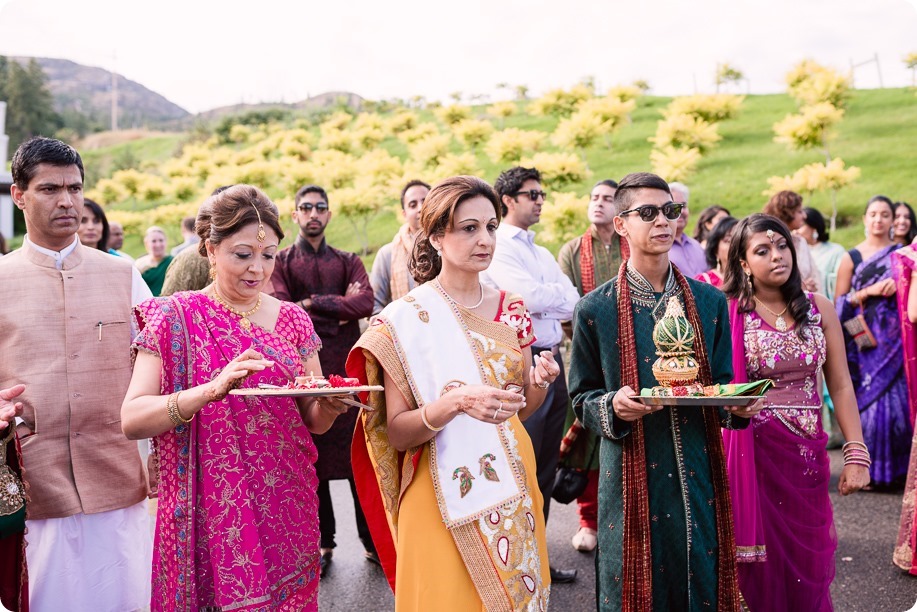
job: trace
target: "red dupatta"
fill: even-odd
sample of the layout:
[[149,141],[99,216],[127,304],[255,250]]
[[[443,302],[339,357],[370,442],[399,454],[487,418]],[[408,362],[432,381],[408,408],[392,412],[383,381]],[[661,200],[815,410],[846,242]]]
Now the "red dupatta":
[[915,417],[917,417],[917,331],[914,323],[910,322],[907,314],[909,293],[913,274],[917,268],[917,251],[914,246],[908,246],[898,250],[891,256],[894,276],[896,283],[896,295],[903,340],[903,349],[905,360],[905,372],[907,383],[911,426],[915,426]]
[[[647,471],[644,434],[642,419],[632,422],[631,433],[624,438],[622,463],[624,528],[623,559],[622,608],[623,612],[642,612],[653,608],[651,532],[647,491]],[[718,413],[705,409],[704,416],[714,492],[718,502],[715,506],[717,539],[719,544],[718,567],[718,611],[739,611],[739,597],[730,495]],[[626,277],[627,261],[619,269],[617,302],[619,318],[618,339],[620,349],[622,373],[621,384],[635,389],[640,388],[633,310],[629,284]],[[684,295],[686,314],[695,331],[695,356],[699,366],[699,379],[702,384],[712,384],[712,376],[701,324],[692,292],[686,280],[677,267],[672,266],[671,270]]]
[[[583,290],[583,295],[588,294],[596,288],[595,275],[595,262],[592,241],[592,227],[590,227],[581,238],[580,251],[580,267]],[[629,258],[629,245],[627,241],[623,236],[617,235],[619,244],[619,251],[622,262],[626,262]]]

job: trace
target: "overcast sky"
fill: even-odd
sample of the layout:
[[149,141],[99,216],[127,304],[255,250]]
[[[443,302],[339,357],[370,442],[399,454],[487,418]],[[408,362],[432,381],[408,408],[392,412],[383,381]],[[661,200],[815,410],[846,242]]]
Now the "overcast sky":
[[[783,75],[795,63],[806,56],[844,71],[877,55],[885,87],[910,85],[911,76],[901,57],[917,49],[917,0],[559,0],[467,0],[460,2],[421,0],[344,0],[317,2],[210,0],[0,0],[0,54],[63,58],[118,71],[192,112],[240,102],[295,101],[326,91],[351,91],[371,99],[419,96],[444,100],[452,91],[501,97],[496,83],[526,84],[534,95],[552,87],[571,85],[590,74],[602,88],[643,78],[651,83],[653,93],[668,95],[712,91],[716,62],[728,62],[746,73],[752,93],[783,91]],[[872,62],[855,70],[857,87],[878,87],[877,66]]]

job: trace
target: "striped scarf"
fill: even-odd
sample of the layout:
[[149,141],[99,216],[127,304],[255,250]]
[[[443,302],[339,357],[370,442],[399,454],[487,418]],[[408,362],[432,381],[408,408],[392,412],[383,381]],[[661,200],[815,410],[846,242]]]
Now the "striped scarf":
[[[580,247],[580,265],[583,291],[583,295],[588,294],[596,288],[595,271],[595,263],[592,239],[592,227],[590,226],[582,237]],[[619,250],[622,261],[625,262],[629,259],[629,245],[626,240],[622,236],[618,235]]]

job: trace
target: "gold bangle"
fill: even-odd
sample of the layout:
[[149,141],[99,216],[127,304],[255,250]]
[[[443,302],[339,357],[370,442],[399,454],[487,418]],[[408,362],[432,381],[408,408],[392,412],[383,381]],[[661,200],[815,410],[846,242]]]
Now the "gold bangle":
[[432,426],[427,419],[425,414],[426,404],[420,408],[420,413],[423,423],[430,431],[437,432],[441,431],[445,426],[437,427]]
[[184,418],[179,411],[178,406],[178,397],[182,391],[178,391],[170,395],[167,401],[167,408],[168,416],[175,426],[178,426],[189,423],[194,419],[194,415],[187,419]]

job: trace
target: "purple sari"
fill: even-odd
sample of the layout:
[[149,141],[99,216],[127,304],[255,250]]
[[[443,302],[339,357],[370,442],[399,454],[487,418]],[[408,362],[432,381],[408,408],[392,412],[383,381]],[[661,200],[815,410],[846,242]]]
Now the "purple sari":
[[[190,423],[168,431],[153,439],[159,461],[160,478],[152,579],[151,611],[230,611],[317,610],[319,547],[315,469],[316,450],[293,399],[231,396],[205,406]],[[283,384],[303,371],[303,360],[320,346],[307,314],[293,305],[283,302],[274,332],[254,326],[247,332],[238,325],[239,319],[200,292],[182,292],[169,297],[150,299],[136,307],[135,316],[141,330],[133,346],[163,359],[161,389],[164,395],[211,381],[226,363],[250,347],[276,362],[274,367],[246,378],[243,387],[254,387],[260,383]]]
[[[871,297],[865,300],[863,314],[878,344],[877,348],[860,351],[845,329],[848,363],[856,394],[865,441],[871,454],[870,476],[873,483],[880,486],[903,482],[907,473],[913,430],[911,423],[900,318],[895,296],[885,297]],[[896,244],[881,250],[868,259],[858,264],[859,254],[854,250],[850,252],[855,262],[851,291],[856,291],[892,276],[892,255],[900,246]],[[852,319],[860,311],[851,305],[847,295],[836,296],[837,311],[842,322]]]
[[726,442],[736,528],[736,538],[740,561],[748,561],[738,565],[740,590],[751,611],[798,610],[821,612],[832,610],[830,587],[835,571],[834,558],[836,538],[829,495],[830,467],[826,450],[827,436],[821,427],[820,412],[821,400],[817,377],[827,355],[820,315],[812,302],[808,323],[800,339],[795,328],[782,332],[773,329],[754,312],[739,313],[733,301],[731,312],[734,334],[734,348],[737,376],[746,375],[748,381],[772,379],[776,386],[766,394],[764,410],[755,417],[745,437],[730,432]]

